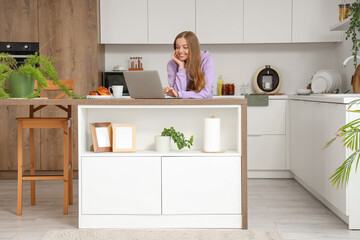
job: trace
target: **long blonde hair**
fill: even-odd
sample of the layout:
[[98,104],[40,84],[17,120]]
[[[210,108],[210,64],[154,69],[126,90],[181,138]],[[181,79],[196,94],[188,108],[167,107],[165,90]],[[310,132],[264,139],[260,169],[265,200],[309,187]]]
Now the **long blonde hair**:
[[203,73],[201,70],[201,58],[200,45],[197,37],[193,32],[189,31],[184,31],[177,35],[175,39],[173,46],[175,51],[176,49],[176,40],[180,38],[184,37],[187,43],[189,48],[189,52],[188,57],[186,61],[186,71],[190,81],[188,88],[188,90],[191,90],[196,92],[200,92],[205,86],[205,78]]

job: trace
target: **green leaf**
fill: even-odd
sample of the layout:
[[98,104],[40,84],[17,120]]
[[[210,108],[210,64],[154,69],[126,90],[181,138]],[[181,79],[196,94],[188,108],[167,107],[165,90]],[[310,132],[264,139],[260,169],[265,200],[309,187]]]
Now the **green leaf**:
[[[177,146],[179,150],[180,150],[185,147],[189,147],[189,150],[192,145],[193,140],[193,136],[191,136],[190,140],[186,140],[184,134],[180,132],[178,132],[172,127],[168,128],[164,128],[164,129],[161,134],[163,136],[170,136],[173,141]],[[188,144],[189,143],[191,144]]]

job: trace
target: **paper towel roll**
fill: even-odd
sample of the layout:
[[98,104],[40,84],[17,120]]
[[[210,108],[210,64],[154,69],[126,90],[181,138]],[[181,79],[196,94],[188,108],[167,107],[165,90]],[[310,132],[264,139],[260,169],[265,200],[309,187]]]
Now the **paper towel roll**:
[[204,152],[219,152],[221,151],[220,146],[220,118],[217,118],[213,117],[211,118],[205,118],[204,121]]

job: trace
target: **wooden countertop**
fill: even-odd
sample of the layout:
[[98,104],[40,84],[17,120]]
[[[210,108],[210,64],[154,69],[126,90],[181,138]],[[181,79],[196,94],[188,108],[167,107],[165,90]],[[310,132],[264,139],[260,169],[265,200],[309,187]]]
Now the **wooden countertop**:
[[0,99],[0,105],[74,105],[137,105],[246,105],[248,100],[239,98],[213,99],[100,99],[102,100],[96,99],[19,99],[12,98],[8,99]]

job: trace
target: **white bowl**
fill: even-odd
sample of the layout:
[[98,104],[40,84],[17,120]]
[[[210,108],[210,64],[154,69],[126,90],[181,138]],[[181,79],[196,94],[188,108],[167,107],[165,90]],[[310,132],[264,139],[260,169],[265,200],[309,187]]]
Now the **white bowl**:
[[307,95],[311,94],[312,91],[309,89],[298,89],[296,90],[297,94],[302,95]]

